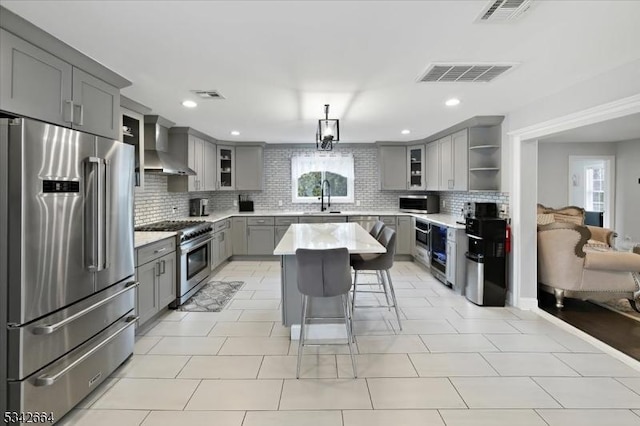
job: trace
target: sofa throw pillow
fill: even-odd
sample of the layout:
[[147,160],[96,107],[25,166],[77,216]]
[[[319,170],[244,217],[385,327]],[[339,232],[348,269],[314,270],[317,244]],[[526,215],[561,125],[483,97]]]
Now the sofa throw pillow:
[[555,221],[555,219],[554,214],[537,214],[537,224],[540,225],[545,225],[556,222]]
[[567,222],[574,223],[578,225],[583,225],[583,216],[580,216],[555,212],[555,213],[551,214],[555,217],[555,221],[560,222]]

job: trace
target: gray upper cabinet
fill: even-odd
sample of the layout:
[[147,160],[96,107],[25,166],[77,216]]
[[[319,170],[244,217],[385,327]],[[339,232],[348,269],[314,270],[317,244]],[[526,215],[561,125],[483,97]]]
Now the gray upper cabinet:
[[72,128],[112,139],[118,139],[120,135],[119,122],[119,110],[120,106],[119,89],[79,69],[51,54],[4,30],[0,30],[0,109],[17,114]]
[[215,181],[216,175],[216,145],[205,139],[209,137],[191,128],[185,127],[172,127],[169,131],[169,148],[172,155],[195,171],[197,175],[189,176],[169,176],[168,181],[168,190],[172,192],[187,192],[212,191],[216,189]]
[[235,148],[230,146],[225,146],[217,145],[217,170],[218,174],[217,185],[217,190],[235,190],[235,163],[236,159],[235,154]]
[[235,146],[235,186],[236,190],[241,190],[246,191],[251,190],[258,191],[263,189],[263,146]]
[[425,156],[425,145],[416,145],[407,147],[407,173],[408,189],[415,190],[424,190],[426,186],[425,183],[426,165]]
[[0,28],[0,109],[52,123],[70,127],[71,115],[72,87],[72,67],[73,66]]
[[468,191],[468,172],[469,168],[468,163],[468,156],[469,152],[468,147],[468,130],[465,129],[452,135],[452,148],[453,146],[452,162],[454,167],[453,172],[453,190],[458,191]]
[[113,139],[118,139],[120,132],[118,128],[119,122],[120,94],[118,89],[87,73],[77,68],[73,68],[73,127],[79,130],[107,137]]
[[426,190],[440,190],[440,147],[437,141],[426,145]]
[[216,189],[217,166],[216,161],[216,145],[206,141],[203,141],[203,158],[202,169],[204,176],[202,180],[203,190],[208,191],[212,191]]
[[404,190],[408,189],[407,168],[407,150],[405,146],[380,146],[378,150],[378,162],[380,177],[380,190]]
[[454,175],[453,152],[452,138],[450,135],[443,138],[438,141],[440,158],[440,167],[439,190],[452,190],[454,186]]

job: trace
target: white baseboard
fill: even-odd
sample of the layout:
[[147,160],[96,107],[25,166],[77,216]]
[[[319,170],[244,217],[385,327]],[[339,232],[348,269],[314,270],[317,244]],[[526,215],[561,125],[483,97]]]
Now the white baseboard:
[[519,298],[516,307],[517,307],[523,310],[530,310],[537,309],[538,307],[538,299],[536,298]]
[[[306,330],[306,336],[305,341],[310,340],[321,340],[325,339],[329,340],[338,339],[347,339],[346,329],[344,324],[336,323],[338,324],[315,324],[307,325]],[[291,340],[299,340],[300,332],[300,324],[293,324],[290,328],[290,332]]]

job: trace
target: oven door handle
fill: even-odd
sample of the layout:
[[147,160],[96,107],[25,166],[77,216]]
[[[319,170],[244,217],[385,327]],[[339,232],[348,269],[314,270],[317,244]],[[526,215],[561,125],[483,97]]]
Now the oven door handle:
[[125,319],[126,323],[124,326],[94,347],[60,371],[52,375],[45,374],[40,376],[35,379],[34,386],[39,387],[53,385],[58,380],[95,353],[109,343],[119,335],[138,321],[139,317],[137,316],[130,316]]
[[430,230],[428,230],[426,231],[419,228],[415,228],[415,230],[424,234],[430,234]]
[[210,237],[203,241],[192,246],[184,247],[185,248],[180,247],[180,252],[181,254],[185,254],[190,252],[204,245],[210,243],[213,239],[212,235]]
[[470,234],[465,234],[470,238],[471,238],[475,240],[484,240],[482,239],[484,238],[480,237]]
[[36,326],[31,329],[32,334],[37,335],[41,335],[52,334],[61,328],[85,315],[90,312],[104,305],[122,294],[138,287],[139,282],[135,281],[132,281],[126,284],[125,288],[104,299],[99,302],[84,309],[54,324]]

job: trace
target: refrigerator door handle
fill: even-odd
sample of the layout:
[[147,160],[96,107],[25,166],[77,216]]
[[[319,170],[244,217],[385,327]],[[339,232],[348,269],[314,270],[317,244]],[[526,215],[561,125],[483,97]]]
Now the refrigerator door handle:
[[125,288],[93,305],[90,306],[65,319],[54,324],[36,326],[30,331],[35,335],[42,335],[51,334],[70,323],[82,317],[92,311],[104,305],[122,294],[138,287],[139,282],[135,281],[132,281],[126,284]]
[[104,263],[104,269],[108,269],[110,266],[110,262],[111,218],[111,190],[112,192],[111,183],[111,167],[110,160],[105,159],[104,164],[105,170],[103,187],[104,189],[104,222],[103,226],[104,236],[104,251],[103,255]]
[[99,167],[101,159],[97,157],[89,157],[86,161],[86,167],[89,171],[85,170],[85,193],[87,197],[91,194],[90,199],[87,199],[85,211],[85,263],[88,270],[95,272],[100,270],[100,266],[98,249],[99,245],[97,241],[99,234],[99,196],[98,192],[99,188]]

